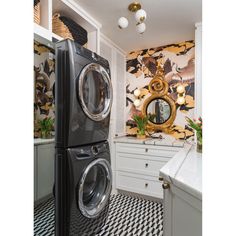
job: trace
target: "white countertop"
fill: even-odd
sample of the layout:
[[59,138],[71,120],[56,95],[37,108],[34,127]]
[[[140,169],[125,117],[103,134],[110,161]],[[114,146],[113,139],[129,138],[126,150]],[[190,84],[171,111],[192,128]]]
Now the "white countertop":
[[176,139],[170,136],[162,134],[163,138],[164,139],[150,138],[142,139],[138,139],[135,137],[131,137],[127,136],[117,137],[112,140],[116,143],[127,143],[144,144],[152,145],[165,146],[170,146],[179,147],[183,147],[185,142],[183,141],[176,140]]
[[45,144],[54,143],[55,141],[55,139],[54,138],[46,139],[39,138],[35,138],[34,141],[34,145],[38,145]]
[[196,146],[188,144],[186,144],[184,148],[177,153],[165,166],[161,168],[160,172],[160,176],[164,177],[164,179],[168,181],[183,190],[189,193],[197,198],[201,200],[202,198],[202,154],[196,152]]

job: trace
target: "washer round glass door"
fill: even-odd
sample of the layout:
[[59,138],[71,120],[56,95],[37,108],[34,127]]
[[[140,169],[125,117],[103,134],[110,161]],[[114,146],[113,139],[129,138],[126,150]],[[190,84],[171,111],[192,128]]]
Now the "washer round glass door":
[[93,161],[88,165],[83,174],[79,184],[78,195],[78,204],[79,208],[83,215],[89,218],[93,218],[97,217],[106,205],[109,199],[111,191],[112,185],[112,173],[111,169],[110,164],[107,160],[99,158]]
[[106,118],[109,114],[111,109],[112,99],[112,87],[109,75],[105,69],[101,65],[94,63],[92,63],[85,66],[80,74],[78,84],[78,96],[81,104],[84,111],[88,117],[95,121],[100,121]]

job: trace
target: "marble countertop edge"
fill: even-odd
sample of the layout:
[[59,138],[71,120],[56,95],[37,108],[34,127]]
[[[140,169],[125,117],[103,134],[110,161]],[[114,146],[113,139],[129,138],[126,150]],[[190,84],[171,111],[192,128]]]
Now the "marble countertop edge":
[[136,137],[126,136],[122,136],[113,138],[114,143],[126,143],[143,144],[150,145],[163,146],[180,147],[184,147],[185,142],[184,141],[180,141],[173,138],[167,136],[162,139],[151,138],[147,137],[146,139],[137,139]]
[[195,147],[194,145],[186,144],[184,148],[177,153],[166,165],[161,168],[159,175],[163,177],[166,180],[188,193],[192,195],[201,200],[202,198],[202,189],[201,176],[202,178],[201,154],[196,154]]
[[34,138],[34,145],[39,145],[53,143],[55,142],[55,138],[46,139],[38,138]]

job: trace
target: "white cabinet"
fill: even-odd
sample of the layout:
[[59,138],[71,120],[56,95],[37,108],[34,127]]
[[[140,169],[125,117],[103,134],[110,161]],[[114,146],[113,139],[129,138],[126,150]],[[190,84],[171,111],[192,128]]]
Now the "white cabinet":
[[112,118],[113,126],[113,131],[115,135],[124,135],[126,131],[125,130],[125,117],[126,97],[126,76],[126,56],[119,51],[116,51],[115,59],[116,65],[115,76],[113,82],[114,90],[113,88],[114,94],[114,107],[113,112],[111,118]]
[[111,158],[111,162],[113,173],[113,193],[115,190],[115,171],[114,173],[115,167],[115,151],[113,139],[117,134],[125,134],[125,114],[124,112],[126,92],[125,89],[125,83],[126,61],[125,52],[116,45],[109,39],[105,36],[101,34],[100,47],[100,55],[109,61],[110,68],[111,72],[111,78],[113,90],[113,99],[111,113],[110,122],[109,135],[109,139]]
[[202,155],[196,152],[196,146],[186,144],[184,148],[169,161],[160,171],[160,176],[163,177],[164,199],[163,203],[164,205],[164,236],[202,236]]
[[47,196],[52,193],[53,186],[54,182],[54,159],[55,147],[54,143],[49,143],[51,144],[46,144],[36,145],[34,149],[34,200],[36,201],[41,199]]
[[37,148],[38,147],[34,146],[34,201],[38,200],[37,199]]
[[48,194],[52,193],[52,190],[54,182],[54,155],[55,151],[54,144],[47,144],[43,145],[39,145],[38,147],[37,158],[37,166],[38,172],[37,177],[38,175],[37,182],[38,189],[37,193],[38,199],[48,195]]
[[180,149],[179,147],[165,146],[160,146],[143,144],[127,143],[116,143],[116,188],[127,191],[141,194],[158,198],[163,199],[163,191],[161,185],[161,183],[158,178],[159,176],[159,171]]
[[109,61],[111,72],[111,78],[113,90],[113,100],[111,114],[110,127],[110,131],[111,137],[115,137],[117,135],[125,135],[125,117],[126,95],[125,81],[126,79],[126,56],[125,52],[116,45],[108,38],[105,35],[101,34],[100,47],[100,55]]
[[116,185],[117,189],[125,190],[125,191],[142,194],[144,195],[162,199],[163,195],[161,187],[161,183],[159,181],[157,177],[137,174],[135,174],[131,172],[121,171],[117,171],[116,174]]
[[164,232],[164,236],[202,236],[202,204],[201,200],[186,192],[176,187],[172,184],[170,184],[170,188],[164,190],[164,219],[163,224]]

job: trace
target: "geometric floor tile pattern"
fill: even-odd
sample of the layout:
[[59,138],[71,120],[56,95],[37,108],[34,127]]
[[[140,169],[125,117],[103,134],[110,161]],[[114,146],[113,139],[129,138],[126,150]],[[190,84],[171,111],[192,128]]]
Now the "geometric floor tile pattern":
[[[163,236],[163,204],[147,200],[137,197],[133,197],[121,194],[116,195],[111,195],[111,201],[109,209],[109,213],[108,218],[106,224],[102,229],[96,236]],[[52,198],[34,208],[34,236],[54,236],[54,202],[53,198]]]
[[40,204],[34,208],[34,235],[37,236],[50,236],[54,235],[54,198],[50,198],[50,199]]

